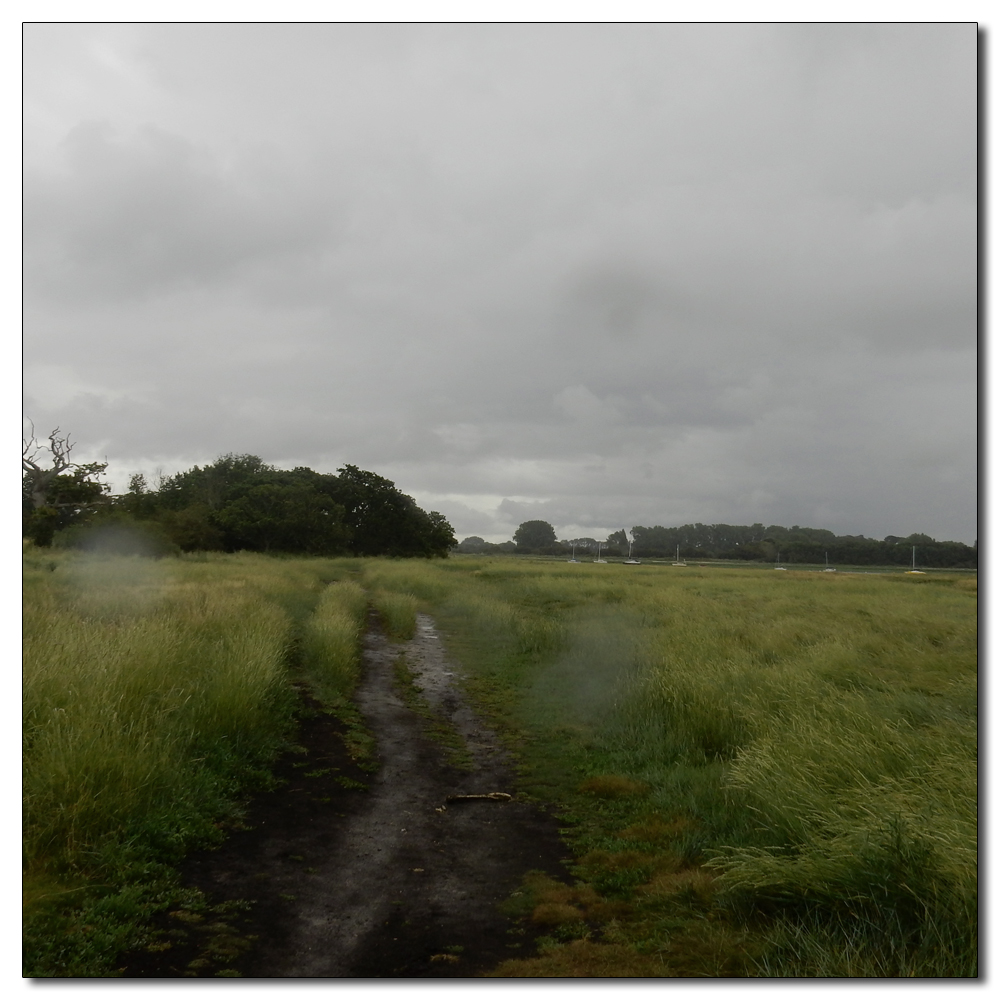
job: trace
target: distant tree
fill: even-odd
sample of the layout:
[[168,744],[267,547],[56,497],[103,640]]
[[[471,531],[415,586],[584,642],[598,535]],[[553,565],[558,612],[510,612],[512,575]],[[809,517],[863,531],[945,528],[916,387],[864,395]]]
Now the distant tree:
[[127,493],[121,496],[113,498],[113,504],[116,509],[123,511],[137,518],[148,519],[155,517],[157,506],[157,495],[149,488],[145,475],[141,473],[133,473],[129,479],[129,485]]
[[356,555],[374,555],[444,557],[456,542],[451,526],[441,513],[423,511],[412,498],[404,494],[389,480],[350,464],[338,470],[339,476],[323,476],[321,488],[344,508],[346,522],[351,531],[350,548]]
[[478,536],[469,536],[461,541],[457,547],[458,551],[465,553],[482,553],[486,548],[487,544],[484,539]]
[[423,532],[427,548],[426,555],[443,557],[447,556],[448,551],[456,545],[457,540],[450,524],[442,513],[435,511],[430,511],[425,515],[430,526]]
[[552,525],[542,520],[533,520],[522,523],[514,534],[513,539],[518,551],[535,552],[556,545],[556,534]]
[[267,482],[255,486],[214,514],[213,523],[222,531],[227,550],[273,551],[317,555],[333,555],[344,551],[348,538],[343,508],[306,482],[287,483]]
[[628,540],[625,529],[623,529],[610,533],[606,540],[605,551],[609,554],[617,554],[627,553],[628,549]]

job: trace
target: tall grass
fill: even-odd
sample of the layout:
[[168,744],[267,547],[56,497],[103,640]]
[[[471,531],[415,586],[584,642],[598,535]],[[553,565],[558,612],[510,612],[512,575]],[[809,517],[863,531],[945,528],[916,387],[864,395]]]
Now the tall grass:
[[379,614],[388,635],[395,640],[406,640],[412,638],[416,629],[416,615],[419,605],[417,598],[409,593],[378,589],[372,593],[372,603]]
[[351,581],[330,584],[322,593],[312,616],[306,623],[303,641],[303,664],[315,692],[322,702],[332,703],[350,696],[358,679],[360,664],[360,644],[368,603],[367,596],[361,586]]
[[[331,653],[337,607],[351,609],[350,656],[330,668],[341,688],[350,682],[355,656],[360,588],[350,583],[335,583],[320,597],[324,583],[345,574],[348,567],[325,560],[277,560],[254,556],[153,560],[28,551],[24,566],[23,801],[27,959],[29,975],[99,975],[133,931],[108,916],[103,954],[85,942],[70,947],[71,929],[89,924],[58,904],[64,897],[79,908],[91,905],[89,925],[99,925],[97,897],[110,894],[120,902],[104,909],[133,912],[153,890],[143,884],[165,878],[161,863],[177,859],[191,844],[219,839],[218,820],[237,815],[237,798],[248,782],[264,781],[263,767],[289,736],[295,704],[288,678],[289,657],[301,629],[308,628],[315,667],[320,635]],[[315,624],[305,624],[318,599],[321,613]]]
[[730,770],[729,785],[743,791],[771,845],[720,847],[713,858],[736,905],[773,906],[784,916],[777,939],[795,974],[829,975],[836,966],[829,954],[817,965],[819,951],[794,930],[826,918],[824,938],[856,957],[836,975],[849,975],[866,953],[859,943],[867,938],[869,965],[881,975],[977,975],[977,774],[974,725],[949,721],[918,727],[904,721],[887,719],[877,708],[845,697],[823,717],[802,714],[789,719],[782,731],[758,737],[740,754]]
[[223,772],[227,761],[250,761],[275,743],[287,721],[287,699],[283,699],[282,666],[290,626],[286,614],[253,591],[238,585],[213,587],[141,576],[147,569],[124,558],[111,565],[73,565],[77,580],[85,574],[87,587],[70,586],[64,600],[40,607],[31,601],[24,613],[24,740],[25,852],[29,866],[42,863],[60,868],[84,864],[99,854],[110,838],[128,838],[157,827],[160,819],[186,800],[193,810],[215,781],[206,778],[208,771]]

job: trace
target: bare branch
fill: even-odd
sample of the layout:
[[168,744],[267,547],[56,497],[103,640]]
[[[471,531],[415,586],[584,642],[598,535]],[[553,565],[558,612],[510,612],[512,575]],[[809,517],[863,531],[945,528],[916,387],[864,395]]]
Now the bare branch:
[[29,424],[31,427],[31,436],[26,440],[22,438],[23,449],[22,453],[23,465],[24,471],[39,470],[36,460],[38,456],[39,444],[35,436],[34,426],[32,421],[28,419]]
[[49,436],[49,449],[53,458],[53,464],[60,473],[76,464],[71,461],[71,453],[74,446],[68,434],[60,438],[58,426]]
[[[55,428],[48,437],[48,446],[41,444],[36,438],[33,423],[29,420],[31,434],[27,441],[23,439],[22,468],[27,475],[30,483],[30,494],[33,506],[37,508],[53,505],[49,496],[50,488],[57,477],[70,470],[81,467],[72,461],[71,456],[74,445],[68,434],[61,437],[59,427]],[[46,449],[50,453],[52,465],[46,469],[41,463],[41,456]]]

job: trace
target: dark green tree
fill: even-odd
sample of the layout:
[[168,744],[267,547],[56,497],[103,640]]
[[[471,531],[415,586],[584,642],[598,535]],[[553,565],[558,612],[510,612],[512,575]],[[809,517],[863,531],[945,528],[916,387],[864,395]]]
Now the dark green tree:
[[324,481],[320,487],[344,508],[346,522],[351,532],[350,547],[353,553],[359,555],[423,556],[445,556],[456,541],[450,525],[441,513],[423,511],[412,498],[400,492],[390,480],[347,464],[338,471],[338,476],[316,476]]
[[457,545],[457,539],[451,526],[444,515],[436,511],[427,512],[428,528],[424,530],[429,550],[427,554],[433,556],[446,556],[449,550]]
[[196,503],[206,504],[211,510],[218,510],[256,485],[270,481],[277,470],[255,455],[228,453],[203,468],[196,465],[192,469],[167,478],[159,491],[159,506],[169,509],[179,510]]
[[522,523],[515,532],[513,538],[519,552],[537,552],[555,545],[556,541],[556,534],[552,525],[542,520],[530,520]]
[[629,546],[628,538],[624,529],[610,533],[606,541],[605,550],[608,554],[627,554]]
[[281,483],[272,481],[253,486],[237,499],[232,500],[213,514],[212,523],[221,530],[226,549],[325,555],[337,554],[345,550],[348,534],[343,518],[343,508],[306,482]]
[[154,517],[169,538],[183,551],[208,551],[224,549],[224,539],[222,531],[214,522],[212,509],[205,503],[196,502],[178,510],[167,509],[158,511]]

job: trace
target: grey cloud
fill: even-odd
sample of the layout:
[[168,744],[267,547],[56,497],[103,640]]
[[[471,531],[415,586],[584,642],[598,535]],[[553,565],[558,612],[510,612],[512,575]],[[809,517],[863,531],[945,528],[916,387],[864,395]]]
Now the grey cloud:
[[331,221],[326,207],[311,194],[307,201],[297,197],[286,176],[269,176],[265,165],[243,164],[241,170],[225,170],[207,153],[183,138],[149,125],[130,136],[119,137],[107,123],[91,122],[74,127],[65,139],[66,171],[27,174],[25,220],[30,273],[46,293],[73,298],[139,296],[183,286],[214,284],[266,256],[273,267],[277,259],[316,250],[319,242],[331,239]]
[[696,520],[809,522],[853,532],[898,532],[897,516],[935,535],[974,538],[976,286],[975,31],[972,25],[30,25],[26,32],[26,387],[35,423],[53,419],[125,460],[202,461],[226,450],[250,450],[278,464],[358,464],[394,478],[406,492],[440,500],[467,534],[504,534],[520,510],[544,499],[554,525],[603,527]]

